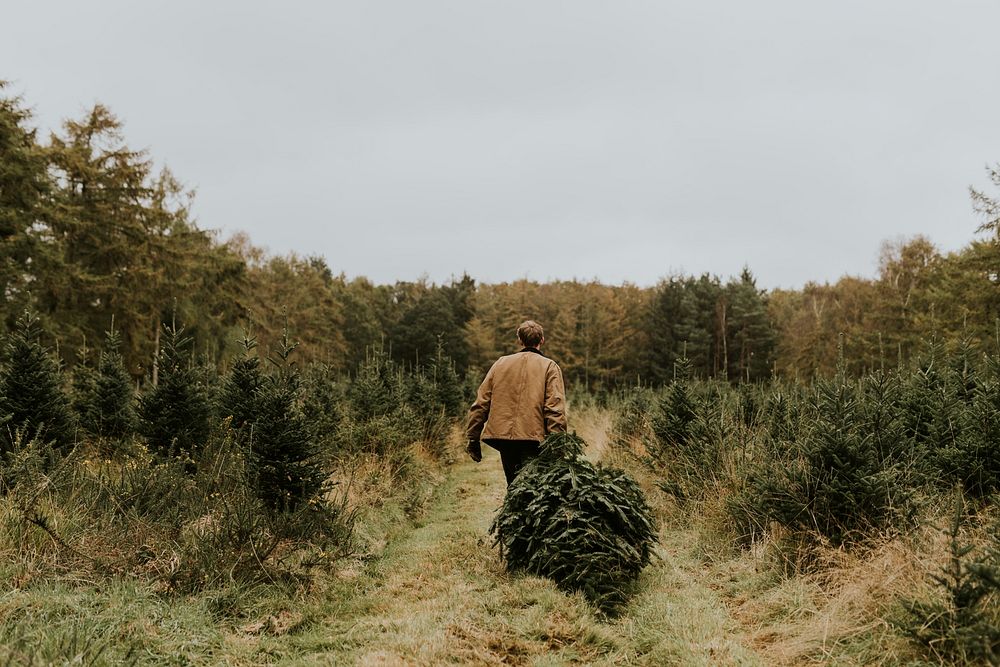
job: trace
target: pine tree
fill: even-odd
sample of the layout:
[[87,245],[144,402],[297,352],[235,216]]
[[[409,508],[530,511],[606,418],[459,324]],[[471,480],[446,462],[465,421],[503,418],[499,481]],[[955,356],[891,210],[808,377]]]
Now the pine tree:
[[124,438],[134,432],[136,426],[135,397],[131,379],[126,371],[120,351],[121,338],[112,321],[112,326],[106,333],[105,345],[99,356],[98,367],[94,369],[84,365],[79,371],[76,389],[76,405],[82,428],[92,435],[109,438]]
[[401,407],[405,395],[400,391],[399,372],[396,365],[381,346],[369,352],[369,356],[359,369],[348,391],[348,398],[352,407],[352,416],[359,420],[367,420],[376,417],[393,413]]
[[696,418],[695,403],[691,396],[688,382],[691,372],[691,365],[687,357],[681,357],[675,364],[675,376],[657,406],[651,425],[659,446],[658,452],[661,457],[669,457],[672,452],[686,447],[691,439]]
[[[959,483],[968,494],[975,498],[986,498],[1000,490],[1000,359],[992,355],[987,360],[984,372],[976,374],[969,404],[956,402],[960,408],[952,412],[951,417],[962,422],[956,437],[935,452],[935,458],[946,481]],[[960,395],[965,392],[965,384],[960,382],[958,391]]]
[[302,381],[304,396],[302,410],[317,446],[331,444],[335,438],[337,429],[343,418],[346,407],[345,387],[331,366],[324,363],[313,363],[305,371]]
[[856,389],[840,374],[836,379],[819,381],[817,385],[812,426],[798,444],[798,460],[787,464],[776,463],[775,469],[762,471],[763,475],[754,481],[753,501],[767,518],[798,531],[818,533],[838,545],[853,542],[865,536],[869,530],[889,527],[908,504],[907,489],[898,483],[896,470],[887,462],[881,461],[871,433],[863,423],[861,400]]
[[0,446],[5,452],[12,446],[15,433],[20,432],[24,441],[39,437],[53,442],[59,447],[69,447],[75,440],[75,425],[69,397],[63,388],[63,377],[59,363],[40,342],[41,331],[35,314],[26,311],[18,320],[15,329],[9,336],[5,350],[3,367],[0,371]]
[[141,432],[155,452],[160,455],[181,454],[193,455],[199,450],[207,438],[210,424],[211,408],[201,373],[195,368],[187,351],[192,339],[183,335],[184,328],[172,323],[169,327],[165,326],[163,345],[158,358],[159,368],[159,382],[140,401]]
[[445,354],[443,343],[439,336],[437,348],[428,368],[428,374],[434,384],[436,402],[443,407],[446,415],[453,416],[461,415],[466,402],[461,380],[457,374],[453,360]]
[[49,213],[47,207],[53,187],[52,178],[48,171],[46,149],[38,144],[35,130],[28,127],[32,114],[19,97],[8,97],[4,95],[7,83],[0,79],[0,186],[0,298],[0,332],[6,331],[12,320],[27,307],[32,298],[27,288],[39,289],[39,279],[50,280],[49,276],[41,275],[47,267],[50,254],[48,245],[41,242],[38,225]]
[[270,508],[281,511],[294,509],[319,495],[323,489],[325,476],[317,458],[318,451],[299,405],[299,376],[296,368],[288,360],[296,345],[289,342],[287,327],[276,352],[277,359],[269,358],[278,368],[277,374],[266,377],[257,394],[257,411],[250,439],[250,465],[258,494]]
[[657,405],[651,420],[654,441],[649,447],[653,465],[663,477],[659,483],[661,488],[681,499],[699,495],[705,483],[714,473],[717,463],[718,449],[705,426],[701,413],[704,412],[701,400],[694,394],[690,383],[691,365],[685,355],[675,363],[675,378],[668,387]]
[[244,349],[242,357],[235,362],[224,380],[217,402],[218,407],[217,411],[220,418],[231,418],[230,427],[241,432],[246,425],[254,422],[258,415],[259,392],[264,382],[259,357],[254,353],[257,346],[256,338],[246,331],[242,344]]
[[72,372],[72,388],[71,393],[72,405],[77,421],[83,432],[94,436],[92,426],[96,421],[94,398],[96,391],[97,371],[89,362],[88,349],[84,346],[81,350],[79,359]]
[[757,288],[755,279],[749,269],[745,266],[738,281],[730,281],[725,288],[729,305],[727,324],[728,379],[732,381],[750,381],[770,377],[776,337],[773,324],[768,313],[765,292]]

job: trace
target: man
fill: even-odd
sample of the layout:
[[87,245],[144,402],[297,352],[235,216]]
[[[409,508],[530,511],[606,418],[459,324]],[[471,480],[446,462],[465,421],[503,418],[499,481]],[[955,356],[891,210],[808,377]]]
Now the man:
[[539,443],[550,433],[567,431],[563,380],[560,368],[555,362],[543,356],[539,349],[544,342],[543,328],[537,323],[528,319],[517,328],[517,338],[522,348],[520,352],[499,358],[490,369],[478,391],[477,397],[470,410],[467,429],[469,455],[478,463],[482,458],[480,440],[499,451],[508,486],[526,462],[539,454]]

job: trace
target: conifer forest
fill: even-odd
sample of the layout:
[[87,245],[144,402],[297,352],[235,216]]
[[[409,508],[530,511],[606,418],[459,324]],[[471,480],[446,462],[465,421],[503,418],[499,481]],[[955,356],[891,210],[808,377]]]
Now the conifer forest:
[[[884,244],[875,275],[768,291],[758,286],[751,266],[733,266],[731,275],[666,275],[654,286],[579,281],[481,283],[470,277],[381,284],[340,273],[320,255],[269,253],[244,234],[225,238],[194,216],[194,195],[147,151],[130,148],[123,121],[100,103],[43,137],[26,101],[0,86],[0,624],[0,660],[5,664],[430,664],[1000,664],[1000,185],[1000,164],[971,189],[967,246],[945,253],[922,235]],[[571,434],[548,439],[535,466],[505,492],[496,453],[475,464],[466,455],[463,423],[485,372],[499,356],[517,351],[515,327],[528,318],[546,326],[545,355],[558,362],[565,377]]]

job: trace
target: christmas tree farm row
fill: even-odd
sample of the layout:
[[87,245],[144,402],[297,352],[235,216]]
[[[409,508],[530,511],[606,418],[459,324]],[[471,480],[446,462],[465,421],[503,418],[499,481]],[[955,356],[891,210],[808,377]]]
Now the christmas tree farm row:
[[164,328],[154,374],[140,391],[124,367],[113,322],[93,363],[80,363],[67,375],[56,355],[44,345],[45,336],[35,316],[27,311],[1,343],[0,385],[0,549],[30,554],[13,577],[57,566],[107,575],[140,574],[171,590],[200,590],[233,580],[274,579],[351,551],[353,514],[345,501],[352,463],[361,458],[380,459],[401,485],[414,475],[414,448],[418,443],[436,457],[446,458],[446,434],[465,401],[465,388],[442,351],[421,367],[403,368],[375,349],[350,378],[318,363],[300,370],[294,359],[295,346],[286,330],[275,347],[263,353],[248,332],[223,374],[195,359],[183,327],[175,322]]
[[692,379],[684,359],[677,362],[673,381],[659,391],[637,389],[622,397],[614,427],[622,452],[640,459],[662,491],[689,521],[708,522],[737,549],[764,549],[797,573],[822,570],[828,550],[860,554],[891,541],[916,535],[926,522],[948,522],[949,507],[958,507],[949,530],[948,564],[930,580],[929,600],[881,601],[895,612],[888,622],[916,640],[928,657],[952,663],[998,664],[1000,649],[1000,526],[987,527],[995,515],[995,498],[1000,489],[1000,355],[963,344],[950,349],[932,342],[913,366],[876,370],[856,379],[843,372],[805,384],[777,382],[736,386]]

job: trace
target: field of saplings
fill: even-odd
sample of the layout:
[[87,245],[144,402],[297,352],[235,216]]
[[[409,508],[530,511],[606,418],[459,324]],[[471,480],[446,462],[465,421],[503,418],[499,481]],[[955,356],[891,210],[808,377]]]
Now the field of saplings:
[[715,661],[746,664],[995,664],[1000,658],[1000,539],[992,503],[1000,484],[1000,359],[968,345],[929,344],[915,363],[851,376],[844,370],[813,382],[734,383],[694,378],[683,356],[662,388],[637,387],[597,396],[569,387],[571,435],[553,438],[506,492],[495,453],[478,466],[461,456],[460,422],[477,378],[461,379],[444,351],[405,367],[377,348],[349,375],[317,363],[299,366],[291,331],[263,350],[249,329],[220,371],[198,358],[180,321],[163,328],[154,370],[139,383],[126,371],[115,326],[67,372],[34,315],[27,311],[4,338],[0,379],[0,569],[0,657],[11,664],[253,664],[286,662],[534,664],[702,664]]
[[[830,599],[867,564],[887,559],[880,581],[858,584],[851,604],[865,608],[852,616],[853,626],[839,642],[871,641],[859,662],[911,662],[994,664],[1000,663],[1000,525],[996,521],[993,502],[1000,487],[1000,358],[963,344],[950,350],[931,342],[913,367],[875,370],[853,378],[843,372],[805,384],[779,382],[738,386],[690,379],[685,359],[676,363],[674,380],[661,391],[632,390],[619,405],[613,428],[620,450],[646,468],[654,485],[664,493],[679,524],[695,525],[736,552],[757,553],[761,563],[787,580],[799,577],[816,582]],[[893,635],[908,642],[914,653],[896,659],[884,650]],[[822,615],[807,605],[797,613]],[[856,559],[853,567],[844,567],[844,560]]]
[[134,640],[117,645],[112,637],[81,628],[79,611],[34,610],[23,602],[24,592],[58,586],[102,588],[127,582],[171,599],[214,591],[224,617],[228,592],[264,585],[303,592],[315,573],[351,557],[359,546],[354,531],[360,504],[351,497],[370,490],[362,473],[378,478],[378,496],[386,502],[415,494],[428,467],[452,455],[445,449],[455,416],[465,408],[464,390],[450,362],[442,353],[418,367],[403,369],[374,349],[352,378],[338,377],[320,363],[301,368],[295,363],[295,344],[286,333],[272,350],[261,351],[249,332],[222,374],[198,362],[179,321],[165,327],[153,382],[148,380],[138,392],[121,359],[119,334],[111,327],[100,347],[67,375],[32,313],[25,313],[4,340],[0,382],[0,559],[5,585],[0,655],[7,662],[114,661],[141,658]]

